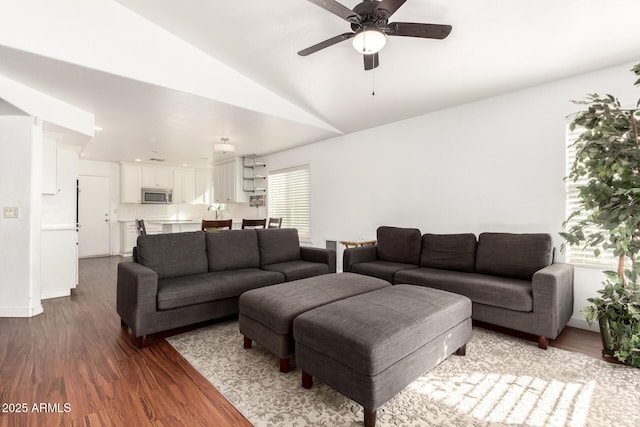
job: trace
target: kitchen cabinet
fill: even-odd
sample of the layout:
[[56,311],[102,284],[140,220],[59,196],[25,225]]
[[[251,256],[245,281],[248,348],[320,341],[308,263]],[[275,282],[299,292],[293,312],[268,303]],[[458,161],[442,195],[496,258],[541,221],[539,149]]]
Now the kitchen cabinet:
[[173,176],[171,168],[160,167],[146,166],[142,166],[142,188],[154,187],[171,188],[173,187]]
[[123,203],[141,203],[142,171],[142,167],[136,165],[121,164],[121,182],[120,201]]
[[41,193],[51,195],[57,194],[58,190],[57,185],[57,168],[58,142],[56,138],[43,132],[42,147],[42,184]]
[[[121,242],[120,253],[121,256],[131,256],[133,247],[137,245],[138,232],[134,221],[120,221],[120,244]],[[145,221],[145,227],[147,234],[161,234],[165,232],[163,229],[162,224],[158,224],[153,221]]]
[[210,169],[195,170],[195,189],[194,204],[198,204],[211,205],[213,201],[213,175]]
[[173,169],[173,204],[194,204],[195,180],[195,171],[187,169]]
[[76,288],[78,281],[78,259],[77,232],[75,224],[61,225],[48,225],[42,227],[41,240],[41,299],[45,299],[61,297],[70,295],[72,289]]
[[120,243],[121,241],[120,254],[122,256],[131,256],[133,247],[136,246],[138,234],[135,222],[131,221],[127,221],[125,222],[121,222],[121,234]]
[[214,166],[214,202],[219,203],[248,202],[249,198],[249,194],[243,191],[243,167],[241,159],[235,159],[231,161],[219,164]]

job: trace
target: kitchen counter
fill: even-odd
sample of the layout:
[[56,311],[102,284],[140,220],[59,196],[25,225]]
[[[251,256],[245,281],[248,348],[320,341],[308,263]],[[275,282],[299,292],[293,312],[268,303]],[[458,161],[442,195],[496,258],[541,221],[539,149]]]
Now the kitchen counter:
[[179,224],[201,224],[201,220],[199,219],[167,219],[169,220],[161,219],[148,219],[150,220],[145,220],[145,224],[171,225]]

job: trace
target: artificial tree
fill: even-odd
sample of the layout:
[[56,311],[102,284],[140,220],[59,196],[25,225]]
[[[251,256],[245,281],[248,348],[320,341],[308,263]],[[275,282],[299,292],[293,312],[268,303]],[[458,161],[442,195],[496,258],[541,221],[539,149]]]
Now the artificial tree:
[[[640,100],[635,108],[623,108],[618,99],[610,95],[602,97],[596,94],[590,94],[585,101],[573,101],[587,108],[576,114],[570,125],[571,130],[579,128],[583,131],[575,142],[576,156],[566,179],[576,181],[586,178],[586,184],[578,186],[579,194],[579,206],[569,217],[565,225],[575,218],[581,218],[561,234],[569,245],[581,245],[593,249],[596,256],[600,255],[602,249],[612,252],[618,259],[617,271],[605,271],[606,277],[598,296],[587,300],[592,304],[583,310],[587,322],[599,321],[604,347],[603,353],[611,355],[623,362],[635,366],[640,366],[640,264],[637,258],[640,248],[640,145],[638,125]],[[640,77],[640,63],[631,70]],[[640,78],[634,83],[640,86]]]

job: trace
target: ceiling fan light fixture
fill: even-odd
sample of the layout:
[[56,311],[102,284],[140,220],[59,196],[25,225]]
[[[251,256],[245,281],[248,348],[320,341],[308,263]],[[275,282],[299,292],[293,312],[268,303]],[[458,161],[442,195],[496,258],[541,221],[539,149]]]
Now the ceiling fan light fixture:
[[229,143],[229,138],[227,137],[223,137],[219,139],[221,139],[221,143],[218,143],[214,144],[214,152],[223,154],[234,153],[235,151],[235,147],[233,144]]
[[379,52],[385,45],[387,40],[385,35],[382,31],[375,29],[365,28],[355,34],[352,44],[355,50],[363,54],[373,54]]

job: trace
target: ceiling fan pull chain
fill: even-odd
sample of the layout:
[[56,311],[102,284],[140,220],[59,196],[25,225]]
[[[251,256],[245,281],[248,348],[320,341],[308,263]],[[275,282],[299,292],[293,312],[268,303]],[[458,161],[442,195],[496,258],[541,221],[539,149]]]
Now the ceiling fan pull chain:
[[375,69],[376,68],[372,69],[372,96],[375,96]]

